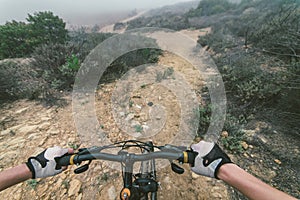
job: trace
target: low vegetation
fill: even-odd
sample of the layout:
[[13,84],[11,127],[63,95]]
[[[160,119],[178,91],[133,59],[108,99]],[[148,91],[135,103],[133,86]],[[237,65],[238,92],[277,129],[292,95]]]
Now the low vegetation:
[[23,22],[18,22],[13,20],[12,22],[8,22],[4,25],[0,26],[0,41],[1,45],[0,50],[0,59],[20,57],[28,57],[34,50],[38,46],[42,44],[57,43],[63,44],[66,42],[68,34],[67,30],[65,28],[65,23],[62,19],[55,15],[51,12],[47,11],[43,12],[36,13],[32,15],[28,13],[27,23]]
[[[88,54],[100,43],[114,34],[106,33],[89,32],[83,28],[75,31],[68,31],[65,27],[65,23],[62,19],[50,12],[40,12],[33,15],[28,15],[27,23],[12,21],[0,26],[0,39],[1,43],[0,50],[0,59],[13,58],[13,59],[1,61],[0,66],[0,77],[1,90],[0,92],[1,102],[22,98],[37,99],[44,99],[48,101],[54,101],[61,92],[68,91],[72,89],[76,74],[79,69],[81,64]],[[119,77],[130,69],[136,66],[147,63],[156,62],[160,54],[160,50],[150,49],[142,49],[127,53],[112,63],[108,69],[104,74],[102,81],[111,81]],[[25,58],[30,57],[25,65],[15,61],[15,58]],[[53,31],[47,31],[48,29]]]
[[[267,110],[273,113],[282,113],[288,111],[292,115],[281,117],[279,115],[270,117],[274,120],[285,122],[291,121],[295,123],[295,117],[299,116],[298,109],[300,105],[299,99],[295,98],[299,93],[300,58],[299,53],[300,44],[299,39],[299,18],[300,13],[299,2],[295,1],[243,1],[238,5],[234,5],[224,1],[218,1],[225,9],[221,9],[217,12],[213,11],[216,5],[211,1],[201,1],[197,9],[191,11],[189,15],[199,16],[214,15],[219,15],[226,12],[229,16],[211,24],[212,32],[204,37],[200,37],[198,41],[202,46],[207,46],[212,54],[213,58],[221,73],[225,84],[226,92],[229,103],[228,115],[224,129],[234,135],[233,141],[229,142],[227,138],[223,140],[223,144],[231,149],[239,149],[238,145],[243,134],[241,131],[244,124],[247,124],[249,116],[254,116],[258,119],[265,115]],[[298,125],[289,123],[293,130],[299,130]],[[204,14],[201,8],[206,8],[206,13]],[[241,126],[239,130],[235,130],[237,126]],[[204,117],[203,122],[208,121]],[[234,130],[228,131],[234,127]]]

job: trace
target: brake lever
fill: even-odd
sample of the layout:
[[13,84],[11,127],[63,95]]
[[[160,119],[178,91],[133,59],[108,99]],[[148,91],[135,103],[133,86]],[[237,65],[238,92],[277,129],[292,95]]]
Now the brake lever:
[[91,162],[91,159],[88,163],[81,166],[75,169],[74,172],[75,174],[79,174],[84,172],[88,170],[89,168],[89,166]]
[[172,171],[173,171],[178,174],[183,174],[184,173],[184,169],[181,167],[180,167],[174,163],[172,161],[171,163],[171,167]]
[[[79,174],[84,172],[88,170],[89,168],[89,166],[91,162],[91,159],[88,163],[81,166],[80,166],[74,170],[75,175],[76,174]],[[92,148],[81,148],[79,149],[78,150],[77,155],[82,155],[89,154],[92,152],[90,151],[94,149]],[[80,165],[80,163],[76,164],[79,165]]]

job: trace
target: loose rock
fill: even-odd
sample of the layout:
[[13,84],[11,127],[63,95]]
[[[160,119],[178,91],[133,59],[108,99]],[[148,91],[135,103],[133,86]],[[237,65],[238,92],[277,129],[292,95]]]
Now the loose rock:
[[74,195],[77,195],[79,192],[82,184],[79,180],[75,179],[73,179],[70,183],[69,189],[68,192],[68,196],[70,197]]
[[82,193],[81,193],[77,196],[76,200],[81,200],[82,198]]
[[132,113],[130,113],[130,115],[129,113],[125,119],[125,121],[129,121],[133,119],[134,118],[134,114]]
[[221,134],[222,137],[227,138],[229,135],[227,131],[223,131]]
[[279,165],[282,163],[279,159],[274,159],[274,162]]
[[201,176],[195,173],[192,173],[192,177],[193,179],[197,179]]
[[19,132],[22,132],[20,133],[25,134],[32,133],[32,132],[37,130],[38,126],[36,125],[26,125],[24,126],[20,128],[19,127]]
[[108,190],[108,192],[107,190],[108,194],[109,200],[115,200],[117,196],[116,190],[114,186],[111,186]]
[[242,141],[241,143],[241,147],[242,146],[244,150],[247,150],[249,146],[245,141]]
[[29,110],[29,107],[25,107],[25,108],[20,109],[15,112],[15,114],[20,114],[27,110],[28,108]]

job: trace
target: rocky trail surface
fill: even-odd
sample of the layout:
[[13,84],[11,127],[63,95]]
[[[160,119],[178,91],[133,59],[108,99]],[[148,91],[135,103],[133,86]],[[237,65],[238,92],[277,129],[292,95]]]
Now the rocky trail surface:
[[[40,152],[45,148],[56,145],[70,148],[86,147],[87,144],[83,143],[78,135],[74,125],[72,116],[71,95],[67,95],[62,100],[63,104],[59,106],[45,106],[39,102],[21,100],[3,105],[0,110],[1,115],[0,124],[0,148],[3,153],[0,158],[0,171],[5,169],[25,162],[27,158]],[[112,169],[101,161],[92,163],[89,171],[79,175],[75,175],[73,171],[76,167],[71,167],[61,174],[54,177],[27,181],[12,187],[0,193],[0,199],[72,199],[76,200],[85,199],[118,199],[122,184],[121,172],[117,170]],[[228,199],[227,187],[221,181],[195,175],[190,171],[188,166],[185,166],[186,172],[182,175],[178,175],[171,171],[170,167],[158,170],[158,179],[161,183],[161,188],[158,193],[159,199],[176,199],[180,198],[193,199]],[[170,136],[166,133],[176,131],[176,127],[173,123],[177,123],[176,106],[179,102],[174,101],[172,94],[163,88],[158,88],[150,85],[132,93],[132,105],[131,112],[135,114],[129,119],[139,121],[140,123],[147,124],[149,120],[147,116],[147,112],[140,108],[143,104],[143,98],[152,99],[151,102],[165,102],[166,110],[173,111],[168,117],[169,121],[166,129],[157,142],[161,144],[169,143]],[[102,122],[102,127],[111,141],[119,141],[130,138],[119,129],[111,113],[111,97],[112,93],[115,88],[116,82],[101,85],[96,94],[96,107],[98,119]],[[193,70],[185,60],[181,59],[177,59],[171,54],[166,54],[160,58],[160,64],[171,65],[177,70],[176,66],[182,66],[187,73],[193,74]],[[192,82],[201,87],[201,80],[195,80],[192,75],[188,81]],[[160,93],[153,96],[153,91]],[[168,60],[172,60],[171,64]]]
[[[25,162],[27,158],[40,152],[46,148],[55,145],[74,148],[85,147],[89,145],[82,141],[77,132],[73,121],[71,99],[71,94],[66,94],[61,101],[62,105],[52,106],[46,106],[39,102],[22,100],[1,105],[0,112],[0,171]],[[244,153],[237,155],[230,155],[233,161],[268,183],[295,196],[300,198],[299,183],[299,165],[300,161],[299,154],[299,137],[291,135],[285,135],[275,126],[264,122],[253,120],[252,125],[247,128],[246,133],[247,138],[243,143]],[[89,171],[79,175],[74,174],[74,166],[54,177],[27,181],[0,192],[0,199],[68,199],[72,200],[91,199],[106,199],[111,200],[118,199],[122,184],[121,172],[110,168],[107,164],[99,161],[91,164]],[[187,199],[191,200],[202,199],[244,199],[241,195],[221,181],[196,175],[190,171],[188,166],[185,166],[185,173],[181,175],[173,173],[169,167],[158,170],[158,180],[162,183],[158,195],[159,199]],[[169,133],[176,132],[180,107],[174,99],[174,95],[164,88],[160,88],[152,85],[146,85],[131,94],[130,112],[133,114],[127,118],[133,123],[146,126],[149,121],[149,116],[144,108],[145,102],[162,103],[167,110],[172,111],[167,115],[168,123],[164,131],[156,142],[163,144],[171,142]],[[95,95],[96,99],[96,113],[104,131],[112,142],[130,139],[117,125],[111,112],[111,97],[117,81],[101,85]],[[198,88],[203,85],[202,81],[193,77],[197,72],[184,60],[166,52],[159,60],[159,64],[170,66],[176,71],[188,74],[187,81]],[[232,133],[224,133],[220,136],[227,137]],[[200,100],[202,96],[197,93]],[[194,36],[195,33],[188,32]]]

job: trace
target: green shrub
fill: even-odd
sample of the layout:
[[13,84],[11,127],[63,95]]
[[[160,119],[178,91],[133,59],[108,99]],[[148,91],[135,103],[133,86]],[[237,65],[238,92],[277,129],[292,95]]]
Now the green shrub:
[[[258,119],[268,116],[268,120],[274,120],[278,123],[283,123],[282,127],[290,130],[286,132],[297,132],[299,118],[300,94],[299,90],[300,62],[299,20],[300,12],[299,1],[293,0],[265,0],[259,1],[243,0],[241,4],[234,10],[217,16],[222,18],[216,23],[212,23],[212,33],[203,37],[200,37],[198,41],[202,46],[209,46],[215,62],[221,72],[224,82],[228,101],[230,106],[224,128],[230,135],[221,139],[225,147],[233,151],[238,152],[243,151],[240,143],[244,138],[242,127],[246,121],[242,118],[233,116],[254,116]],[[195,15],[201,15],[202,10],[194,10]],[[203,120],[203,124],[207,124],[207,120]],[[199,7],[203,1],[200,1]]]
[[28,13],[28,17],[26,18],[30,32],[30,42],[32,46],[38,46],[41,44],[45,44],[56,43],[63,44],[67,41],[67,37],[68,31],[65,27],[66,27],[66,23],[60,18],[49,11],[46,11],[42,12],[37,12],[32,15]]
[[162,51],[158,49],[152,49],[146,48],[148,49],[141,49],[132,51],[125,54],[120,57],[116,60],[107,68],[102,77],[100,81],[101,83],[106,82],[110,82],[115,80],[119,78],[123,75],[129,70],[135,67],[145,64],[151,63],[155,63],[157,62],[160,55],[161,55]]
[[106,39],[114,35],[110,33],[98,33],[94,32],[90,33],[83,28],[80,29],[75,31],[71,31],[69,34],[69,39],[68,43],[76,47],[75,52],[72,52],[77,55],[80,61],[83,61],[85,58],[90,52],[92,50],[98,45]]
[[114,31],[118,30],[122,30],[122,29],[126,28],[127,24],[126,26],[126,23],[118,22],[116,24],[115,22],[113,29]]
[[[277,108],[284,112],[292,114],[289,117],[294,119],[290,119],[291,122],[300,117],[300,109],[299,111],[300,104],[300,93],[299,89],[300,81],[299,76],[300,78],[300,61],[297,62],[293,62],[289,65],[286,68],[285,74],[285,78],[283,82],[281,82],[282,87],[280,99],[279,97],[278,102]],[[284,120],[288,120],[287,118]]]
[[11,58],[23,57],[28,55],[32,52],[33,48],[32,47],[29,43],[28,41],[29,35],[29,30],[28,26],[24,22],[20,22],[12,21],[13,22],[8,22],[4,25],[0,26],[0,59]]
[[67,90],[71,89],[72,85],[74,81],[75,75],[80,66],[79,60],[73,53],[76,49],[73,45],[53,44],[44,44],[35,49],[33,54],[34,62],[33,61],[34,66],[37,70],[42,79],[47,83],[47,87],[50,89]]
[[212,49],[217,53],[222,52],[227,49],[230,48],[237,46],[237,41],[232,36],[228,34],[224,34],[221,30],[218,30],[218,31],[211,34],[208,34],[204,36],[200,37],[199,36],[198,43],[202,46],[210,46],[208,47]]
[[39,182],[35,179],[32,179],[27,181],[27,185],[32,189],[35,190]]
[[198,111],[199,113],[199,124],[198,135],[200,136],[206,133],[210,124],[211,116],[211,104],[207,104],[209,105],[204,105],[200,106]]
[[283,82],[285,81],[284,71],[272,71],[272,68],[268,69],[263,68],[264,63],[271,62],[272,59],[266,60],[259,58],[252,54],[253,55],[243,55],[235,60],[231,60],[231,64],[219,68],[222,74],[226,89],[227,93],[233,97],[238,101],[240,105],[242,104],[250,106],[254,106],[259,103],[261,106],[261,103],[266,102],[279,96],[284,86]]
[[215,14],[219,14],[236,8],[236,4],[232,3],[227,0],[202,0],[196,9],[191,9],[187,14],[186,12],[186,16],[191,17],[210,16]]
[[[223,146],[230,151],[238,153],[243,152],[243,147],[242,149],[241,143],[245,138],[245,134],[242,130],[243,125],[247,122],[246,121],[241,115],[240,120],[229,113],[233,111],[229,108],[226,118],[223,129],[223,131],[226,131],[230,134],[226,137],[222,137],[220,140]],[[207,105],[200,106],[199,111],[198,109],[199,115],[199,123],[198,136],[202,136],[206,133],[211,122],[211,104],[207,104]]]
[[62,75],[63,77],[64,75],[63,81],[67,81],[66,85],[72,85],[74,81],[75,76],[80,67],[80,62],[77,56],[73,54],[69,57],[67,57],[66,62],[65,64],[59,67],[60,71]]
[[226,34],[231,34],[238,37],[243,37],[245,44],[249,45],[250,44],[258,50],[268,54],[277,56],[279,58],[284,59],[282,58],[288,59],[292,57],[299,59],[300,49],[300,38],[299,40],[300,23],[298,19],[300,18],[300,3],[296,0],[274,0],[252,1],[246,0],[239,4],[235,11],[236,17],[231,20],[227,18],[223,19],[220,27],[214,27],[215,30],[223,29],[226,27],[229,32]]
[[186,16],[177,14],[167,13],[165,14],[156,16],[148,17],[140,17],[136,19],[130,21],[128,24],[127,30],[138,28],[150,27],[154,27],[165,28],[173,30],[179,30],[189,28],[189,24],[188,19]]
[[245,140],[245,134],[243,130],[242,129],[242,125],[246,122],[235,117],[229,114],[227,114],[223,130],[228,132],[228,137],[223,137],[221,138],[221,142],[224,146],[226,148],[233,152],[238,153],[239,153],[243,152],[243,148],[241,144],[241,142]]
[[36,98],[42,90],[43,86],[43,82],[39,79],[38,80],[38,75],[36,71],[31,67],[31,62],[30,59],[22,61],[25,63],[21,63],[21,60],[16,60],[0,61],[0,98],[2,101],[9,100],[13,100],[21,98]]
[[43,12],[39,12],[32,15],[28,14],[27,23],[21,22],[12,21],[0,26],[0,59],[9,58],[28,57],[33,51],[36,47],[42,44],[48,43],[65,43],[67,39],[67,32],[68,32],[65,28],[65,24],[62,19],[52,13],[52,12],[47,11]]
[[143,127],[140,125],[136,125],[134,126],[135,132],[137,132],[139,133],[143,131]]

